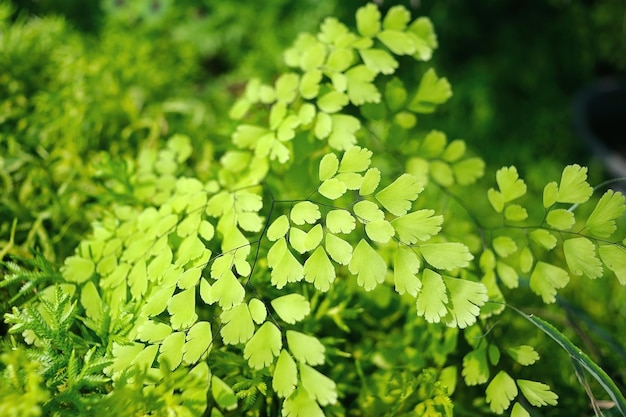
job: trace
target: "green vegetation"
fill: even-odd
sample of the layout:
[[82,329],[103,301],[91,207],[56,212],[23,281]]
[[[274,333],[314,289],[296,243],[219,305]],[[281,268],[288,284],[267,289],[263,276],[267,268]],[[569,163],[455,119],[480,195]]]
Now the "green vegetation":
[[[493,160],[499,136],[484,150],[481,141],[457,139],[456,134],[505,135],[504,122],[490,112],[499,103],[486,100],[474,115],[484,122],[472,129],[455,116],[480,90],[464,81],[452,100],[453,86],[440,70],[447,58],[435,59],[440,41],[430,18],[412,16],[408,7],[302,2],[270,1],[264,10],[227,3],[211,6],[191,1],[101,2],[81,24],[71,22],[79,2],[68,2],[63,9],[69,20],[45,14],[63,7],[58,2],[25,2],[21,11],[0,2],[0,243],[0,300],[4,315],[0,363],[0,414],[10,416],[102,415],[107,416],[327,416],[576,415],[626,415],[623,332],[626,300],[626,199],[619,191],[590,185],[585,166],[551,159],[532,167],[532,146],[501,168]],[[442,10],[427,2],[435,22]]]

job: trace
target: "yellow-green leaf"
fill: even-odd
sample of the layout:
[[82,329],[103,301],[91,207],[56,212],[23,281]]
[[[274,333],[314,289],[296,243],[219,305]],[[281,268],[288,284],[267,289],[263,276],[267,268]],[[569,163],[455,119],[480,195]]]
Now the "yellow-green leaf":
[[535,266],[530,278],[530,288],[535,294],[540,295],[545,303],[551,303],[555,302],[555,297],[557,290],[565,287],[569,281],[569,274],[564,270],[556,266],[540,261]]
[[387,264],[378,252],[371,247],[365,239],[362,238],[354,250],[349,266],[349,270],[352,274],[357,276],[357,284],[362,287],[367,291],[373,290],[376,286],[384,281],[387,270]]
[[489,404],[492,411],[498,414],[502,414],[504,410],[508,409],[512,400],[516,398],[518,394],[518,390],[514,380],[506,372],[501,370],[493,379],[488,386],[486,390],[486,400]]
[[572,274],[579,276],[583,274],[589,278],[594,279],[601,277],[603,273],[602,264],[596,255],[596,245],[586,238],[581,237],[579,238],[571,238],[564,241],[563,248],[567,264],[569,269]]
[[447,313],[447,309],[448,297],[445,285],[441,275],[429,269],[424,269],[421,276],[422,288],[418,295],[416,302],[418,316],[424,317],[430,323],[438,323]]

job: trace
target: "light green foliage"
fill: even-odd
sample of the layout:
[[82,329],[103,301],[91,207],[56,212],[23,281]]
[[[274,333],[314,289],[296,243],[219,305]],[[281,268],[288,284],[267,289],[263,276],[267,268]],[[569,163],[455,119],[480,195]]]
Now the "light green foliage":
[[[411,60],[428,61],[438,43],[431,23],[425,16],[412,20],[408,8],[392,5],[384,16],[374,3],[357,9],[355,32],[334,18],[325,19],[318,34],[301,34],[283,56],[289,70],[269,84],[251,78],[230,111],[237,127],[215,114],[216,131],[207,140],[204,107],[180,100],[151,103],[167,91],[161,70],[145,68],[125,84],[111,87],[120,98],[121,116],[109,108],[95,121],[86,117],[87,106],[62,111],[68,137],[85,137],[77,146],[60,137],[60,123],[39,136],[28,130],[51,120],[32,121],[24,106],[10,106],[12,124],[27,123],[3,146],[13,155],[40,146],[52,173],[60,207],[75,212],[89,197],[96,202],[84,209],[93,229],[86,237],[79,233],[74,254],[65,254],[60,271],[46,260],[54,243],[63,241],[61,217],[52,218],[50,231],[30,215],[25,220],[37,239],[26,236],[24,249],[43,248],[45,256],[32,261],[33,272],[22,267],[27,261],[4,262],[18,253],[11,233],[2,260],[0,290],[10,293],[5,317],[15,349],[1,355],[0,409],[8,415],[42,415],[60,409],[79,415],[252,415],[318,416],[347,414],[452,416],[451,393],[464,390],[456,378],[459,366],[465,386],[484,385],[484,400],[457,396],[469,413],[486,406],[499,415],[509,408],[520,392],[532,406],[555,405],[557,397],[544,383],[513,378],[518,366],[529,366],[540,360],[531,340],[509,344],[507,336],[518,329],[502,311],[509,294],[534,293],[550,304],[575,275],[596,279],[613,272],[620,284],[626,283],[622,220],[625,196],[610,189],[588,209],[580,206],[592,198],[586,168],[571,164],[538,194],[512,165],[495,171],[496,188],[483,189],[484,162],[472,154],[471,143],[424,127],[421,120],[452,96],[450,84],[431,67],[411,66]],[[8,175],[19,189],[16,208],[35,195],[36,176],[20,177],[12,167]],[[128,55],[118,63],[100,57],[89,71],[134,66]],[[97,153],[91,141],[112,147],[81,165],[77,152]],[[33,114],[41,116],[55,109],[48,94]],[[76,65],[51,52],[54,61],[87,69],[89,54]],[[91,84],[70,72],[63,76],[84,87]],[[513,403],[512,416],[529,414],[519,403]],[[183,126],[165,115],[182,110]],[[59,94],[81,96],[64,82]],[[117,114],[112,123],[118,130],[109,132],[102,122]],[[51,28],[53,36],[62,39],[66,29]],[[185,80],[183,66],[175,71],[176,80]],[[73,175],[81,177],[77,184],[62,180]],[[52,199],[48,189],[37,207]],[[74,155],[66,157],[56,139]],[[83,115],[74,122],[65,113]],[[23,146],[14,139],[23,135],[27,140]],[[82,132],[92,122],[96,131]],[[467,343],[458,343],[460,331]]]

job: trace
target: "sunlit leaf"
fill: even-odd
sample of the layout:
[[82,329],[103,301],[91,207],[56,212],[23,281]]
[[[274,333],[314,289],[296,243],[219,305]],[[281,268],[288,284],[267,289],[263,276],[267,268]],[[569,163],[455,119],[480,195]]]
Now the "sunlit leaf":
[[384,30],[377,35],[377,38],[396,55],[411,55],[416,51],[416,46],[411,36],[403,31],[395,30]]
[[415,252],[410,248],[401,245],[396,252],[394,258],[394,278],[395,290],[401,295],[406,292],[415,297],[416,297],[421,288],[421,282],[416,274],[420,271],[421,263]]
[[357,65],[345,72],[347,79],[347,95],[351,102],[356,105],[361,105],[365,103],[376,103],[380,102],[381,94],[372,82],[376,76],[376,72],[364,65]]
[[345,152],[341,160],[339,167],[339,173],[348,172],[360,172],[364,171],[369,167],[371,160],[372,152],[368,149],[355,146]]
[[615,245],[601,245],[597,250],[602,261],[616,276],[621,285],[626,285],[626,262],[624,261],[626,258],[626,248]]
[[427,262],[434,267],[439,269],[452,270],[458,268],[463,268],[468,266],[473,257],[466,246],[457,242],[446,242],[442,243],[424,244],[419,246],[419,249]]
[[224,311],[219,315],[223,325],[220,330],[220,333],[225,344],[232,344],[232,345],[246,342],[253,336],[255,327],[247,304],[242,303]]
[[280,318],[285,322],[289,324],[293,324],[301,320],[309,314],[310,310],[310,305],[306,298],[300,294],[292,293],[276,298],[271,301],[272,306]]
[[557,290],[565,287],[569,281],[569,274],[564,270],[556,266],[540,261],[535,266],[530,278],[530,288],[535,294],[540,295],[545,303],[552,303],[556,301],[555,297]]
[[587,176],[587,168],[576,164],[572,165],[569,165],[563,170],[558,190],[558,196],[557,201],[564,203],[583,203],[587,201],[593,192],[593,188],[586,182]]
[[176,369],[181,363],[183,355],[183,347],[185,340],[185,332],[174,332],[164,339],[159,349],[160,354],[158,359],[159,363],[164,363],[172,370]]
[[544,229],[535,229],[530,234],[531,239],[546,249],[549,250],[553,249],[557,245],[557,240],[555,236],[549,231]]
[[518,363],[524,366],[532,365],[534,363],[539,359],[539,354],[535,351],[533,347],[526,345],[521,345],[505,349],[507,353]]
[[482,283],[449,277],[443,277],[444,281],[448,289],[451,306],[449,319],[447,319],[447,325],[465,328],[475,323],[481,307],[488,301],[487,288]]
[[267,230],[266,234],[268,239],[273,242],[277,240],[285,235],[289,229],[289,218],[285,215],[281,215],[271,224]]
[[244,357],[248,362],[251,368],[256,369],[260,369],[271,365],[275,357],[279,355],[282,345],[281,332],[272,322],[265,322],[256,332],[246,344],[244,350]]
[[446,287],[442,278],[439,274],[429,269],[424,269],[421,276],[422,288],[418,295],[416,302],[418,315],[423,317],[430,323],[438,323],[447,313],[446,305],[448,302],[448,297]]
[[210,304],[217,302],[224,309],[229,309],[243,301],[245,294],[245,290],[239,281],[230,270],[223,275],[212,285],[208,291],[206,302]]
[[354,213],[357,217],[361,223],[373,222],[374,221],[384,220],[384,213],[381,211],[376,203],[366,200],[362,200],[353,205],[353,209]]
[[355,227],[355,220],[348,210],[330,210],[326,216],[326,226],[330,232],[335,233],[341,233],[346,234],[352,232]]
[[226,410],[234,410],[237,406],[237,398],[232,388],[221,379],[213,374],[211,380],[211,393],[217,404],[222,408]]
[[304,388],[299,388],[283,401],[282,412],[284,417],[325,417],[324,413],[317,403],[308,393]]
[[488,381],[489,375],[489,366],[487,360],[487,348],[480,348],[471,351],[464,356],[463,361],[462,377],[463,375],[465,382],[468,386],[483,384]]
[[139,326],[137,335],[139,340],[147,342],[152,343],[158,342],[164,339],[172,333],[172,327],[164,323],[161,323],[149,320]]
[[387,243],[395,235],[395,231],[392,225],[388,221],[384,220],[373,220],[375,221],[368,222],[365,226],[365,230],[368,237],[373,241],[381,243]]
[[319,169],[319,177],[320,181],[325,181],[333,177],[336,173],[339,167],[339,160],[334,153],[331,153],[324,155],[320,162]]
[[344,195],[347,190],[346,184],[335,178],[330,179],[326,180],[319,186],[318,190],[321,195],[331,200],[335,200]]
[[349,265],[349,270],[353,275],[357,275],[357,284],[362,287],[367,291],[373,290],[376,286],[384,281],[387,270],[387,264],[378,252],[371,247],[366,240],[361,239],[353,253]]
[[494,238],[492,242],[493,247],[498,256],[503,257],[507,257],[517,251],[517,245],[513,239],[508,236],[499,236]]
[[170,321],[173,329],[185,329],[190,327],[197,321],[198,317],[195,311],[195,287],[180,292],[172,297],[168,303],[167,309],[171,316]]
[[335,269],[322,246],[319,246],[305,262],[303,270],[304,278],[307,282],[313,283],[316,289],[323,292],[328,291],[336,276]]
[[349,99],[346,94],[335,90],[333,90],[326,93],[317,99],[317,105],[320,110],[326,113],[335,113],[339,111],[349,103]]
[[325,247],[326,251],[335,262],[342,265],[348,265],[352,257],[352,246],[347,242],[331,233],[326,233],[325,238]]
[[380,171],[376,168],[369,168],[363,177],[363,178],[359,192],[359,195],[366,196],[372,194],[377,188],[380,181],[381,176]]
[[546,218],[546,222],[551,226],[559,230],[569,230],[573,226],[575,222],[575,218],[574,213],[565,209],[551,209],[547,214]]
[[409,102],[408,109],[418,113],[430,113],[434,112],[437,106],[447,101],[452,95],[451,87],[446,78],[439,78],[433,68],[429,68],[423,75],[418,88],[417,92],[411,101]]
[[267,309],[264,303],[260,299],[256,298],[252,298],[248,303],[250,314],[255,323],[262,324],[265,320],[267,316]]
[[90,259],[77,256],[70,256],[65,259],[62,271],[63,275],[68,281],[78,283],[83,283],[91,278],[95,271],[95,263]]
[[516,381],[522,393],[531,405],[539,407],[547,405],[551,405],[553,406],[557,404],[558,396],[557,394],[553,393],[548,385],[534,381],[519,379]]
[[213,341],[211,326],[210,322],[200,321],[196,323],[187,331],[186,342],[183,348],[183,362],[190,364],[195,363],[208,354],[209,348]]
[[278,358],[274,371],[272,381],[272,387],[276,392],[279,397],[287,397],[295,390],[297,382],[297,367],[295,362],[286,350],[283,349]]
[[404,174],[397,178],[394,182],[377,193],[375,197],[389,212],[397,216],[405,215],[412,205],[412,203],[423,189],[423,184],[410,174]]
[[356,13],[356,19],[357,29],[360,34],[365,37],[373,37],[380,31],[381,15],[377,6],[371,3],[358,9]]
[[318,205],[308,201],[301,201],[303,202],[296,203],[291,210],[290,217],[292,222],[298,225],[302,225],[306,223],[311,224],[316,222],[321,217]]
[[626,199],[622,193],[611,190],[607,190],[597,203],[594,209],[588,218],[585,226],[587,230],[594,235],[599,237],[606,238],[615,232],[616,228],[615,220],[623,214],[626,209]]
[[443,220],[443,216],[439,215],[435,216],[433,210],[427,209],[423,209],[398,217],[390,222],[398,234],[400,241],[409,244],[416,244],[418,240],[425,241],[429,239],[440,232]]
[[603,273],[602,263],[596,255],[596,245],[586,238],[581,237],[579,238],[573,238],[565,240],[563,244],[563,250],[568,267],[571,273],[579,276],[583,274],[589,278],[593,279],[601,277]]
[[371,48],[373,49],[364,49],[359,51],[365,65],[371,70],[377,73],[388,74],[393,74],[398,66],[398,62],[393,57],[393,56],[383,49]]
[[287,330],[286,335],[288,345],[291,352],[296,360],[311,365],[320,365],[324,363],[325,359],[325,346],[315,337],[291,330]]
[[509,408],[511,401],[517,397],[518,393],[517,387],[514,380],[506,372],[501,370],[493,379],[487,387],[486,392],[486,400],[489,404],[492,411],[498,414],[502,413]]
[[273,244],[268,253],[267,258],[268,265],[271,269],[271,283],[279,289],[283,288],[288,282],[296,282],[303,278],[304,275],[302,266],[289,250],[284,237],[283,237]]
[[410,20],[411,16],[409,11],[405,7],[401,5],[391,6],[383,20],[383,26],[385,29],[400,30],[404,30],[406,26]]
[[321,405],[335,404],[337,401],[337,395],[335,382],[302,361],[299,365],[300,373],[300,378],[304,389]]

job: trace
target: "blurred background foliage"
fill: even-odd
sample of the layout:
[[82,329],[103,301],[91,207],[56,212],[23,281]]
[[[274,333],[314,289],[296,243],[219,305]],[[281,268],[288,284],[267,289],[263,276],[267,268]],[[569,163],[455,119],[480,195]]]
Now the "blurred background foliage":
[[[28,256],[33,247],[56,262],[71,254],[105,199],[116,198],[106,184],[111,177],[123,182],[126,168],[141,146],[153,146],[175,133],[188,134],[195,148],[188,169],[203,180],[215,175],[212,163],[226,143],[234,125],[224,116],[251,76],[269,80],[285,69],[280,52],[289,46],[299,32],[315,30],[326,15],[354,24],[354,12],[365,0],[243,0],[235,2],[208,0],[22,0],[11,2],[0,0],[0,255]],[[377,1],[383,9],[402,3],[414,13],[432,18],[440,43],[431,65],[451,82],[455,96],[433,115],[419,120],[424,129],[440,128],[451,138],[461,137],[487,162],[489,182],[500,165],[516,165],[531,187],[557,177],[564,164],[577,163],[591,166],[591,184],[602,182],[605,173],[578,138],[572,124],[571,105],[578,90],[601,77],[623,77],[626,72],[626,12],[623,0],[553,0],[499,1],[425,0],[395,1]],[[623,322],[611,318],[626,316],[624,291],[616,291],[616,283],[600,280],[584,283],[585,293],[576,292],[582,286],[572,284],[560,304],[560,314],[544,310],[536,312],[560,325],[603,366],[617,373],[610,375],[624,385],[625,348],[610,335],[624,334]],[[571,371],[564,371],[570,376],[565,385],[557,379],[549,381],[566,402],[582,393]],[[570,366],[568,356],[543,353],[565,370]],[[529,341],[527,326],[519,332],[530,345],[545,339],[539,332]],[[471,390],[456,395],[475,396]]]

